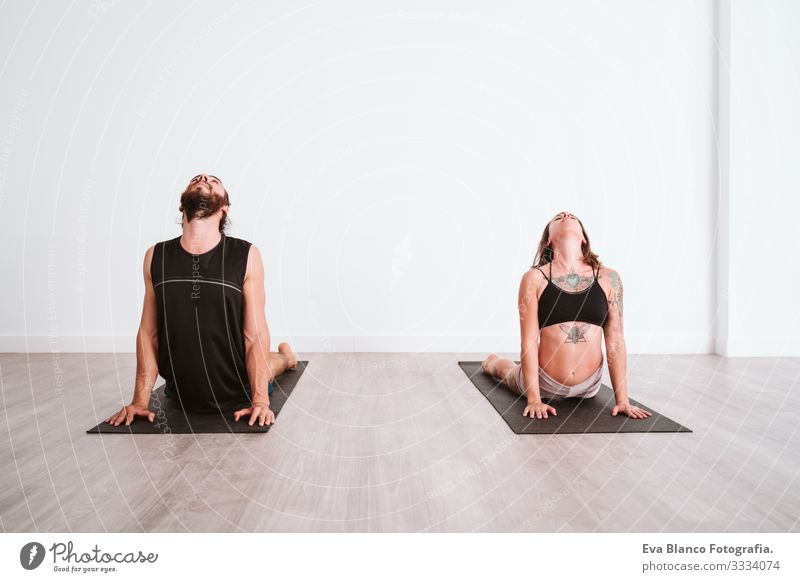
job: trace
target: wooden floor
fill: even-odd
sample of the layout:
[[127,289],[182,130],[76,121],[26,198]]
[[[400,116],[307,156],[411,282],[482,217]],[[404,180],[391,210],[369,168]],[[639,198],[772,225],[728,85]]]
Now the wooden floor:
[[133,354],[0,354],[2,470],[0,474],[0,530],[7,532],[182,532],[242,531],[479,532],[798,532],[800,511],[799,359],[726,359],[715,355],[628,356],[630,395],[692,429],[693,433],[641,434],[515,435],[459,368],[457,360],[480,360],[485,354],[301,353],[311,363],[269,433],[256,435],[89,435],[84,432],[131,398],[135,361]]

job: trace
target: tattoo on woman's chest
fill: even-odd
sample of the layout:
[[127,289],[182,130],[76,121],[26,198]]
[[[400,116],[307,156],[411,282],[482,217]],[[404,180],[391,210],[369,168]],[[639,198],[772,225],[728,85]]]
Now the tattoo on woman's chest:
[[565,275],[557,276],[552,278],[553,283],[564,289],[574,292],[579,292],[589,287],[594,280],[594,276],[583,276],[576,273],[570,268],[570,272]]
[[572,343],[587,342],[585,335],[591,324],[583,323],[579,323],[575,322],[570,324],[559,324],[560,329],[567,335],[564,343]]

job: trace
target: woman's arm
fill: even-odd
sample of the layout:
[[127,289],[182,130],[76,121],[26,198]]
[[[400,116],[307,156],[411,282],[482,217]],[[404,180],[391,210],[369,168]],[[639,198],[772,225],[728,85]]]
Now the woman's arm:
[[623,328],[623,286],[619,275],[614,269],[607,269],[607,276],[611,285],[611,291],[609,297],[609,309],[608,316],[604,325],[604,334],[609,372],[615,395],[616,404],[628,404],[627,383],[627,351]]
[[623,330],[623,288],[621,279],[616,271],[609,269],[607,275],[611,283],[611,292],[609,296],[609,313],[604,326],[604,331],[609,372],[615,395],[616,404],[612,410],[611,415],[615,416],[620,412],[632,418],[643,419],[652,416],[651,412],[630,404],[628,397],[627,376],[627,350]]
[[624,404],[628,402],[628,351],[625,345],[625,336],[622,324],[622,280],[617,272],[613,269],[608,269],[607,277],[611,284],[611,292],[608,297],[608,316],[603,328],[606,344],[606,357],[608,361],[608,372],[611,377],[611,383],[614,388],[614,397],[618,404]]
[[518,297],[521,337],[521,367],[526,386],[520,388],[525,390],[528,404],[541,403],[538,379],[538,358],[539,336],[538,303],[536,291],[536,269],[531,269],[523,275],[519,289]]

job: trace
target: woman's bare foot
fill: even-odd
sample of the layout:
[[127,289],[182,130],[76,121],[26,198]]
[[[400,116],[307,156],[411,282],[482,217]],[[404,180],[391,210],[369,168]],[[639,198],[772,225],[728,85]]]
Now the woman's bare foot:
[[496,362],[499,357],[494,354],[489,354],[486,359],[482,362],[482,366],[485,372],[491,374],[489,375],[495,376],[496,370]]
[[288,365],[288,369],[295,369],[297,365],[297,359],[296,355],[288,343],[283,342],[278,345],[278,352],[287,357]]

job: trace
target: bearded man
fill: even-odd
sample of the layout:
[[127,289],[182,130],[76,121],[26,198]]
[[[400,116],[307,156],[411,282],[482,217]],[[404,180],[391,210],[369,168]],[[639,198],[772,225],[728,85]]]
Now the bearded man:
[[277,352],[270,353],[270,336],[265,314],[265,297],[263,264],[259,250],[249,242],[225,235],[230,205],[229,195],[219,179],[212,175],[200,174],[191,179],[181,196],[182,236],[155,244],[146,250],[144,261],[145,294],[141,320],[136,340],[137,368],[132,402],[106,420],[111,425],[130,424],[137,415],[153,422],[155,413],[149,409],[150,394],[159,374],[166,380],[165,395],[178,399],[183,409],[191,412],[232,413],[235,421],[249,417],[249,424],[270,425],[276,418],[268,406],[274,378],[297,365],[296,356],[288,343],[280,343]]

